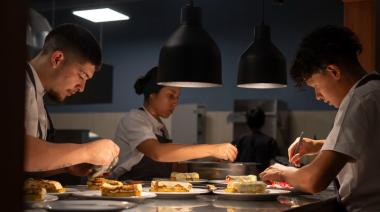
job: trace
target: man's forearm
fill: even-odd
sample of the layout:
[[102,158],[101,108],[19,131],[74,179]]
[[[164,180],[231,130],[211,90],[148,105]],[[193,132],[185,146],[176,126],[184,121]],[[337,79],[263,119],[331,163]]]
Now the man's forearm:
[[36,176],[40,178],[42,178],[50,176],[59,174],[64,173],[66,172],[66,168],[62,168],[60,169],[45,171],[41,171],[37,172],[31,171],[33,172],[28,171],[27,173],[32,175],[33,177]]
[[63,144],[58,144],[47,142],[31,136],[27,136],[26,138],[25,165],[24,169],[28,172],[41,172],[53,170],[57,170],[74,165],[81,163],[87,162],[85,150],[83,146],[78,144],[69,144],[71,143]]

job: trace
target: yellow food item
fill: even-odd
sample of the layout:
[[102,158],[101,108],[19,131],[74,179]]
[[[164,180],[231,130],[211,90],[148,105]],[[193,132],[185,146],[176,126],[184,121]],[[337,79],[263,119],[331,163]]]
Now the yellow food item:
[[155,192],[189,192],[192,188],[192,184],[186,182],[174,181],[152,181],[150,191]]
[[243,182],[253,182],[257,181],[257,177],[254,175],[242,175],[238,176],[228,175],[226,177],[226,182],[228,183],[232,181]]
[[265,193],[266,189],[266,185],[265,183],[261,181],[249,182],[244,182],[232,181],[227,184],[227,188],[224,190],[225,192],[234,193]]
[[119,197],[141,196],[142,190],[142,184],[136,184],[118,185],[114,185],[107,183],[103,183],[101,187],[100,188],[101,194],[102,196]]
[[170,179],[174,181],[199,181],[200,178],[198,173],[195,172],[187,173],[172,172],[171,175]]
[[103,184],[103,183],[107,183],[111,185],[119,186],[123,185],[123,183],[119,181],[107,179],[102,177],[97,177],[88,180],[87,183],[88,188],[92,190],[99,190]]
[[24,187],[24,199],[27,201],[40,201],[44,199],[47,192],[45,188],[39,187],[33,185],[29,187]]
[[62,186],[60,182],[52,180],[34,179],[30,178],[25,181],[25,187],[27,188],[34,187],[38,187],[45,188],[47,192],[61,193],[65,192],[65,190]]

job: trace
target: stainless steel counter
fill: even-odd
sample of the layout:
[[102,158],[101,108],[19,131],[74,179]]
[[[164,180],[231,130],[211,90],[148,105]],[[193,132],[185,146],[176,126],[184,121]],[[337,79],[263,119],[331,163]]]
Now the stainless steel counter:
[[[258,201],[253,201],[225,200],[221,199],[221,197],[213,194],[199,195],[191,199],[148,199],[143,202],[139,203],[137,207],[126,210],[124,211],[149,212],[192,212],[215,211],[226,211],[230,212],[235,211],[283,211],[293,207],[301,206],[334,197],[335,193],[332,189],[328,189],[317,194],[311,195],[293,195],[279,196],[276,200]],[[60,199],[73,200],[78,198],[69,195],[67,196],[61,196]],[[28,209],[27,212],[41,212],[46,210],[40,209]]]

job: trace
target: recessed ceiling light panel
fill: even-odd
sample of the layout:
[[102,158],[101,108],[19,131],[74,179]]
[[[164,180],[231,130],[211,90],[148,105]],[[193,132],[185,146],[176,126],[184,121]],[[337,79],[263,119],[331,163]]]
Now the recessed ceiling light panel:
[[101,8],[97,9],[83,10],[73,11],[73,14],[80,17],[96,23],[103,22],[116,21],[125,20],[129,20],[129,17],[123,14],[109,8]]

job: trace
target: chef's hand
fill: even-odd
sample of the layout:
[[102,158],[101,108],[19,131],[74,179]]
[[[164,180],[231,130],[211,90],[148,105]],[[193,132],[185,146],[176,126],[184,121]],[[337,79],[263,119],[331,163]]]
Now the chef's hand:
[[71,175],[78,176],[87,176],[93,172],[93,167],[95,167],[91,164],[85,163],[81,163],[83,164],[78,164],[73,166],[67,167],[65,168],[66,172],[70,173]]
[[300,160],[303,155],[308,154],[312,154],[317,153],[320,149],[323,143],[321,140],[315,140],[308,138],[303,138],[302,141],[299,146],[298,151],[295,155],[294,152],[294,151],[298,143],[300,138],[299,137],[295,139],[295,140],[290,146],[288,149],[288,153],[289,161],[291,164],[298,165],[300,164]]
[[261,173],[259,175],[261,180],[264,181],[268,182],[273,181],[283,182],[286,181],[285,178],[285,172],[288,172],[297,170],[297,168],[285,166],[277,163],[269,167]]
[[213,153],[212,156],[219,159],[226,160],[233,162],[236,159],[238,151],[236,147],[229,143],[226,143],[222,144],[216,144],[210,147],[213,149]]
[[112,140],[106,139],[101,139],[86,144],[87,162],[88,163],[95,165],[97,165],[109,167],[116,156],[117,157],[118,157],[119,151],[119,147]]

